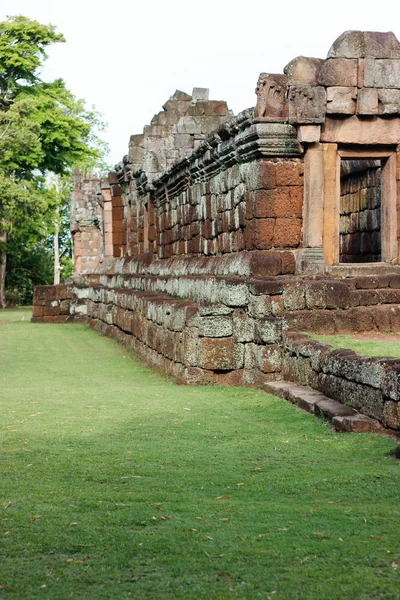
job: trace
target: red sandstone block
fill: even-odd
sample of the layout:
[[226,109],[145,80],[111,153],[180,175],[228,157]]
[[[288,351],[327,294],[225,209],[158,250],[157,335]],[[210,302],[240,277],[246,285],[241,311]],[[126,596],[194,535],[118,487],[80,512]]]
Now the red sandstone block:
[[34,305],[32,311],[32,317],[42,317],[44,313],[45,307],[36,305]]
[[61,284],[53,287],[55,287],[55,298],[59,300],[63,300],[70,297],[70,292],[67,286]]
[[281,294],[284,288],[285,282],[282,280],[277,280],[273,278],[269,279],[254,279],[250,280],[249,285],[249,291],[254,295],[274,295]]
[[337,333],[356,332],[370,331],[375,328],[374,315],[375,307],[362,307],[349,308],[348,310],[340,310],[334,311],[335,330]]
[[244,360],[244,348],[242,344],[236,344],[233,338],[201,338],[199,341],[200,346],[201,366],[206,369],[215,370],[233,370],[242,368]]
[[242,230],[238,230],[231,233],[231,248],[233,252],[239,252],[243,250],[244,250],[244,237],[243,232]]
[[380,331],[386,332],[391,331],[392,324],[391,319],[392,306],[384,306],[377,306],[374,308],[373,319],[376,328]]
[[270,190],[259,190],[255,192],[253,213],[255,217],[279,217],[283,218],[298,217],[302,217],[303,195],[303,188],[294,186],[292,187],[287,186]]
[[276,182],[277,186],[298,186],[303,184],[303,178],[304,168],[303,163],[298,161],[294,161],[282,160],[283,161],[276,164]]
[[193,222],[192,222],[190,227],[191,237],[194,237],[199,235],[200,233],[200,225],[199,221],[195,221]]
[[392,274],[394,275],[389,275],[389,284],[390,288],[400,289],[400,275],[398,275]]
[[210,219],[208,219],[204,222],[203,226],[202,231],[204,238],[209,240],[212,239],[212,223]]
[[301,220],[298,218],[276,218],[275,223],[273,241],[275,247],[294,247],[298,246],[300,242],[301,224]]
[[275,219],[270,219],[266,218],[264,219],[255,219],[253,223],[254,223],[254,247],[261,250],[268,249],[272,247],[273,240],[274,236],[274,231]]
[[255,192],[253,192],[253,205],[252,210],[253,216],[259,218],[274,217],[274,197],[276,190],[258,190]]
[[335,334],[335,328],[332,311],[326,310],[303,310],[299,311],[295,311],[284,314],[284,320],[288,329],[291,331],[311,331],[316,333]]
[[[113,244],[115,245],[119,245],[123,243],[123,239],[121,230],[120,232],[115,231],[114,233],[113,231]],[[143,241],[141,240],[140,240],[138,241]]]
[[271,250],[267,251],[252,251],[250,258],[250,271],[252,276],[259,277],[264,277],[280,275],[282,272],[282,266],[281,253]]
[[253,210],[255,202],[256,192],[251,191],[247,191],[245,195],[245,200],[244,204],[245,208],[245,219],[252,219],[254,215],[254,211]]
[[356,277],[355,282],[355,287],[358,289],[369,289],[384,288],[388,287],[389,283],[389,276],[385,275],[380,275],[376,276],[362,276]]
[[245,249],[247,250],[251,250],[255,248],[254,233],[254,226],[255,220],[246,220],[246,224],[245,226],[243,236],[244,234],[244,241]]
[[[118,193],[112,196],[112,205],[113,209],[118,207],[122,207],[123,205],[123,201],[121,193],[121,191],[118,195]],[[115,185],[114,190],[117,187],[121,190],[120,186],[116,186]]]
[[112,219],[113,223],[116,221],[122,221],[123,217],[123,207],[121,206],[114,206],[112,212]]
[[34,295],[35,299],[47,301],[50,301],[56,298],[56,286],[50,286],[38,285],[34,287]]
[[113,233],[121,233],[122,235],[122,222],[116,221],[114,221],[112,225],[112,229]]
[[53,323],[53,317],[49,316],[43,316],[39,318],[37,317],[31,320],[34,322],[49,323]]
[[295,273],[296,265],[296,261],[295,256],[292,251],[284,251],[279,254],[281,254],[282,266],[282,274],[293,274]]
[[157,236],[156,227],[153,225],[152,224],[149,228],[149,232],[148,237],[149,241],[151,242],[155,241]]
[[336,308],[345,309],[350,306],[350,291],[348,286],[346,282],[342,281],[335,281],[331,279],[326,282],[326,304],[327,308]]
[[276,165],[274,162],[263,159],[259,162],[258,184],[258,188],[265,189],[274,189],[276,186]]

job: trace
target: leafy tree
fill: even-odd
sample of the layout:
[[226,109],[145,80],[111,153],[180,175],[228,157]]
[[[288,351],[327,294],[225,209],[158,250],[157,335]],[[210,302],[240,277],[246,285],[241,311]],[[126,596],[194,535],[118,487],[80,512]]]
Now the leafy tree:
[[[94,165],[104,147],[94,132],[101,122],[97,113],[86,109],[83,101],[76,99],[66,88],[61,78],[51,82],[43,82],[39,76],[39,70],[46,57],[46,48],[52,43],[65,41],[52,25],[44,25],[22,16],[17,16],[0,23],[0,251],[1,255],[0,274],[0,308],[5,306],[4,292],[6,275],[7,241],[13,235],[16,244],[25,230],[24,223],[39,222],[49,233],[58,219],[62,198],[54,199],[44,183],[43,176],[49,172],[59,175],[69,174],[74,164]],[[52,210],[52,227],[44,215],[50,215]]]

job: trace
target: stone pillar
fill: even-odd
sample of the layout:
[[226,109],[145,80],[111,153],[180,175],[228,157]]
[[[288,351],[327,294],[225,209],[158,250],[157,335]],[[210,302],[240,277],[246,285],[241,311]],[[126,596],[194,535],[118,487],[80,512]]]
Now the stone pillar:
[[392,153],[383,164],[382,173],[382,196],[381,227],[382,261],[392,264],[399,264],[398,230],[398,202],[399,200],[397,192],[398,185],[397,178],[397,153]]
[[107,190],[103,190],[103,199],[104,203],[103,208],[104,239],[104,254],[105,258],[113,256],[113,246],[112,223],[112,209],[111,192],[108,188]]
[[303,215],[303,248],[298,254],[296,266],[296,273],[303,274],[315,275],[324,273],[325,267],[322,245],[323,247],[324,181],[324,149],[322,145],[318,143],[314,143],[309,146],[305,152],[304,167],[304,192]]
[[324,182],[324,203],[323,226],[323,249],[325,265],[339,264],[339,245],[340,223],[340,157],[337,151],[337,144],[331,144],[323,144],[324,154],[324,171],[325,175]]
[[397,157],[396,173],[397,193],[396,205],[397,211],[397,229],[398,251],[398,262],[400,265],[400,144],[397,148],[396,158]]

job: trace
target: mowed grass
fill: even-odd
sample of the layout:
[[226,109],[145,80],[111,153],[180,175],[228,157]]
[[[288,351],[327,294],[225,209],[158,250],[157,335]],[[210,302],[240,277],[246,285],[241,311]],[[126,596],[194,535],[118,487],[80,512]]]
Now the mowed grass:
[[398,340],[389,341],[379,340],[360,339],[350,335],[341,334],[337,335],[326,335],[308,334],[310,338],[332,345],[335,348],[343,348],[352,350],[360,355],[370,357],[387,357],[400,358],[400,335],[397,336]]
[[0,312],[1,471],[0,494],[0,598],[64,600],[71,598],[89,600],[137,598],[150,599],[248,598],[253,599],[400,599],[400,463],[390,456],[396,445],[392,440],[376,435],[334,434],[329,426],[283,401],[251,389],[199,387],[179,387],[135,361],[124,349],[80,325],[31,325],[27,311]]

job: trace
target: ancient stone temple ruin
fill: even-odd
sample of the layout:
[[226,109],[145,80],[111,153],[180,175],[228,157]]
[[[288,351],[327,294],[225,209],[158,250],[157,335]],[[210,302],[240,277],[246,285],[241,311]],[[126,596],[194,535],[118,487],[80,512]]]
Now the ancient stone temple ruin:
[[94,329],[119,340],[137,353],[147,364],[163,370],[183,383],[265,386],[269,382],[287,380],[317,390],[306,406],[310,409],[322,393],[343,405],[338,420],[348,429],[357,410],[364,414],[365,428],[379,423],[387,428],[400,429],[400,361],[362,358],[347,350],[335,351],[299,332],[345,333],[367,331],[400,332],[400,43],[392,33],[348,31],[338,37],[323,60],[298,56],[285,67],[283,74],[261,74],[256,85],[257,105],[233,117],[225,102],[208,100],[208,90],[195,88],[191,96],[177,90],[142,133],[130,138],[129,153],[104,180],[76,174],[71,223],[74,247],[75,273],[72,284],[36,288],[33,320],[47,322],[83,319]]

